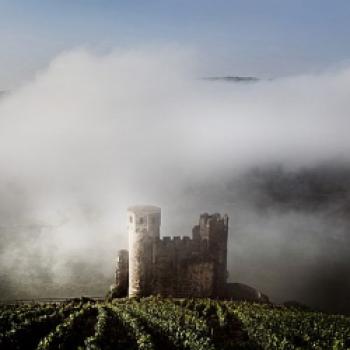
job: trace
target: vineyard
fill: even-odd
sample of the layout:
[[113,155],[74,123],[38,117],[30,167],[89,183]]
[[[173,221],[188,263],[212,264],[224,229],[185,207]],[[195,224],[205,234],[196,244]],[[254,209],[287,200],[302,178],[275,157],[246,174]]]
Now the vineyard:
[[58,303],[4,305],[0,306],[0,349],[24,349],[51,350],[56,349],[155,350],[213,350],[248,349],[350,349],[350,317],[338,315],[329,315],[278,306],[240,302],[220,301],[205,299],[175,299],[147,298],[139,300],[124,299],[107,302],[79,299]]

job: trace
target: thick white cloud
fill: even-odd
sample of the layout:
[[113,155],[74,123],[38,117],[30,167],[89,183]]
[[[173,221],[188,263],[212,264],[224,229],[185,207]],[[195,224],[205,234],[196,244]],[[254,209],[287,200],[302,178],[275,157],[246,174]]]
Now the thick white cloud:
[[[350,70],[346,69],[316,76],[301,76],[272,81],[262,81],[250,84],[234,84],[201,80],[196,74],[199,57],[178,48],[154,48],[114,52],[103,56],[80,50],[65,53],[58,57],[32,81],[0,100],[0,218],[3,227],[2,264],[15,272],[19,262],[30,265],[33,257],[27,251],[36,252],[43,268],[48,267],[53,279],[60,278],[67,273],[66,262],[73,258],[79,261],[96,261],[99,270],[111,275],[113,267],[112,259],[117,248],[126,245],[124,211],[129,204],[147,202],[161,205],[165,210],[165,224],[169,224],[169,230],[187,230],[201,210],[232,210],[224,203],[216,203],[217,209],[202,201],[206,193],[186,193],[186,189],[197,184],[220,189],[220,183],[252,166],[275,162],[294,168],[336,158],[348,160],[349,150]],[[31,240],[30,225],[41,228],[39,239]],[[11,239],[18,243],[15,249]]]

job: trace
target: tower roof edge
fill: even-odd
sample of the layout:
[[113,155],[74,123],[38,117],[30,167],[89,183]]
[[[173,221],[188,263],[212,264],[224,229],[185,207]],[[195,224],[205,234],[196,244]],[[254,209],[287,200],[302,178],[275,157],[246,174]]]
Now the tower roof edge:
[[159,213],[161,212],[161,208],[153,205],[136,205],[128,207],[127,211],[135,213],[150,213],[148,214],[155,213]]

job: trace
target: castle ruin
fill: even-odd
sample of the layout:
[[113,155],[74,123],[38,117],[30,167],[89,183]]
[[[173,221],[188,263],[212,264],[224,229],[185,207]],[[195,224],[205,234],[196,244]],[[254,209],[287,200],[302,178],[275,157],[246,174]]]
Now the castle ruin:
[[129,251],[123,249],[118,253],[116,273],[116,286],[119,296],[142,297],[157,294],[164,296],[181,297],[219,297],[224,296],[226,290],[227,266],[228,215],[216,214],[210,215],[206,213],[200,215],[199,224],[193,227],[192,237],[160,237],[161,215],[161,209],[154,206],[134,206],[129,208],[127,213],[128,219]]

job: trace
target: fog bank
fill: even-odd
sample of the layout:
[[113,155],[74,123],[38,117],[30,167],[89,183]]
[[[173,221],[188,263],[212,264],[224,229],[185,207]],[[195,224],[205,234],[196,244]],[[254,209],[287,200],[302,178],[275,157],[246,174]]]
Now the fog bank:
[[188,234],[202,211],[228,212],[230,218],[230,279],[253,284],[277,300],[295,299],[333,310],[350,309],[345,297],[350,288],[346,280],[349,270],[348,196],[349,190],[349,108],[350,69],[334,70],[315,76],[301,76],[243,84],[198,79],[197,69],[200,56],[177,47],[128,50],[117,50],[105,56],[82,50],[64,53],[57,58],[31,82],[0,98],[0,298],[91,294],[102,294],[113,280],[114,258],[117,249],[127,247],[125,208],[131,204],[149,203],[161,206],[163,210],[163,234]]

